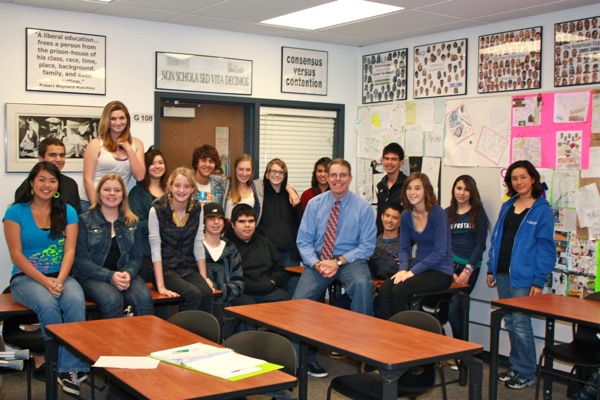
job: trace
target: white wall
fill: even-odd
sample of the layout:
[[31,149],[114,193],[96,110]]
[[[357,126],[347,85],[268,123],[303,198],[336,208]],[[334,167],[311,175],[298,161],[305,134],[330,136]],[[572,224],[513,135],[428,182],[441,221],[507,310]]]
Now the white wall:
[[[6,133],[4,103],[54,104],[104,106],[108,101],[119,99],[127,105],[131,113],[154,113],[155,65],[155,51],[164,51],[226,57],[253,60],[253,97],[313,102],[346,103],[346,125],[348,133],[344,152],[351,161],[355,158],[355,140],[353,132],[357,104],[355,100],[358,86],[351,84],[357,75],[359,49],[351,47],[206,29],[129,19],[68,12],[0,3],[0,35],[3,39],[2,56],[0,63],[0,103],[2,107],[1,125]],[[25,51],[25,31],[27,27],[100,35],[105,35],[107,52],[106,96],[25,91],[26,60]],[[281,46],[298,47],[328,52],[329,73],[328,96],[317,96],[286,94],[280,93]],[[0,177],[4,190],[0,191],[0,214],[4,216],[4,210],[13,200],[14,191],[26,176],[26,173],[6,173],[5,154],[5,140],[0,145]],[[11,264],[2,231],[0,235],[0,290],[9,283]],[[147,149],[154,141],[154,124],[134,124],[132,128],[133,133],[143,141]],[[69,174],[80,182],[82,174]]]

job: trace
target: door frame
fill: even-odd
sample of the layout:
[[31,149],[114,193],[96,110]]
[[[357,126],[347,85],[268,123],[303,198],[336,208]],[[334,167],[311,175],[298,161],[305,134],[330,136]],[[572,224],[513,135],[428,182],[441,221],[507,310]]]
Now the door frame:
[[308,109],[328,111],[332,111],[336,113],[334,128],[333,158],[344,157],[344,147],[345,105],[333,103],[309,102],[254,98],[231,96],[220,96],[197,93],[169,92],[155,91],[154,98],[155,103],[154,116],[154,145],[156,149],[160,149],[160,120],[163,116],[161,105],[163,101],[188,101],[217,104],[244,106],[244,152],[252,156],[254,161],[254,170],[258,172],[258,160],[260,136],[260,106],[298,109]]

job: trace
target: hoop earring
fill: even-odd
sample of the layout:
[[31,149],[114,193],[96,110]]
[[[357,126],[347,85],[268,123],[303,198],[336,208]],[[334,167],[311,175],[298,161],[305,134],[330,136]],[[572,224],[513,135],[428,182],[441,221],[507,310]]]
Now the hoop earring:
[[60,196],[60,192],[57,191],[54,195],[53,197],[56,199],[58,199]]

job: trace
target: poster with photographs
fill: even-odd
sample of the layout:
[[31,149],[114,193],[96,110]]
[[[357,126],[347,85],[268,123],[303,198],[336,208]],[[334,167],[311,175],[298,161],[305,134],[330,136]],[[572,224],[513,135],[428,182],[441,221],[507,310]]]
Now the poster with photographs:
[[414,99],[445,96],[463,95],[467,93],[466,83],[467,79],[467,38],[419,46],[414,47]]
[[396,50],[363,56],[363,78],[362,103],[365,104],[385,102],[389,102],[397,100],[406,100],[407,96],[406,90],[407,86],[407,55],[408,49],[400,49]]
[[554,49],[554,86],[558,87],[582,85],[600,83],[600,73],[599,69],[600,59],[600,29],[599,22],[600,16],[570,21],[555,24],[554,31],[555,42]]
[[478,81],[478,93],[492,93],[541,88],[541,66],[542,26],[479,36]]

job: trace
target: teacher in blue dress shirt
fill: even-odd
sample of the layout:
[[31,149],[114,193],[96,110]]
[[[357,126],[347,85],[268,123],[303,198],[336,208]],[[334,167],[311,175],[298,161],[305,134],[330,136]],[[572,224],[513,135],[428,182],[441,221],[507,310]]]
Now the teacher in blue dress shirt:
[[[373,315],[372,289],[373,284],[367,261],[374,251],[376,240],[376,227],[374,214],[369,203],[350,191],[349,187],[352,181],[351,165],[345,160],[339,158],[332,160],[327,169],[328,179],[330,190],[315,197],[307,205],[297,236],[297,245],[305,267],[295,292],[294,299],[318,299],[332,282],[337,279],[343,284],[352,301],[351,306],[353,311],[368,315]],[[315,352],[309,352],[308,373],[316,377],[323,377],[328,374],[316,361]],[[333,234],[327,230],[337,202],[337,228]],[[328,249],[327,241],[332,243],[332,248]],[[331,238],[326,241],[326,235]]]

